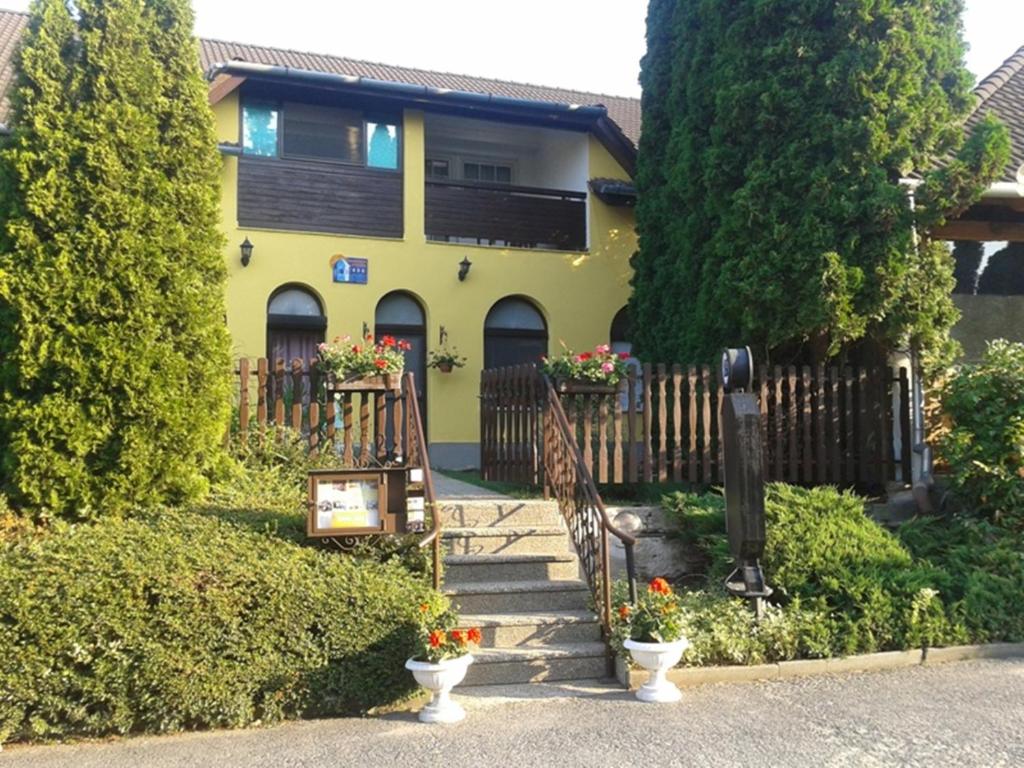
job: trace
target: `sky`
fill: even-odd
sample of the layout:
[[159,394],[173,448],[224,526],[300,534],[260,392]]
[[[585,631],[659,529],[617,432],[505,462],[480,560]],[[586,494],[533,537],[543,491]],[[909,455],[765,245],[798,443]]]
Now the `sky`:
[[[506,3],[462,0],[193,0],[199,36],[341,55],[359,59],[619,95],[639,96],[639,61],[644,52],[646,0],[518,0]],[[988,74],[1024,43],[1024,0],[966,0],[965,27],[969,44],[968,67],[977,78]],[[0,0],[0,7],[25,11],[30,0]]]
[[[193,0],[199,36],[340,55],[379,62],[627,96],[639,96],[639,61],[644,52],[646,0],[518,0],[506,3],[460,0]],[[1024,0],[966,0],[965,29],[970,49],[967,66],[979,79],[993,70],[1024,43]],[[25,11],[30,0],[0,0],[0,7]]]

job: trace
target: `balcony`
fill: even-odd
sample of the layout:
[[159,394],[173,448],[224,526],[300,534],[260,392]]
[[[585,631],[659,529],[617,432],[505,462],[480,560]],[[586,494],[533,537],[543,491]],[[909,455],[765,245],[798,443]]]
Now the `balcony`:
[[571,251],[587,250],[587,216],[588,141],[586,133],[537,126],[490,122],[447,115],[427,114],[425,122],[425,161],[426,165],[425,218],[427,240],[455,243]]
[[426,185],[426,233],[428,239],[438,241],[542,249],[577,251],[586,250],[586,193],[580,192],[465,181],[428,181]]

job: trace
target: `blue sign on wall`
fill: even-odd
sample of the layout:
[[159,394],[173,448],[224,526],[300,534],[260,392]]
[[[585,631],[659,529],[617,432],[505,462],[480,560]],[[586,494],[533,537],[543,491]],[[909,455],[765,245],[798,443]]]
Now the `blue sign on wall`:
[[368,260],[364,258],[345,257],[339,254],[332,257],[331,264],[333,282],[339,283],[368,284]]

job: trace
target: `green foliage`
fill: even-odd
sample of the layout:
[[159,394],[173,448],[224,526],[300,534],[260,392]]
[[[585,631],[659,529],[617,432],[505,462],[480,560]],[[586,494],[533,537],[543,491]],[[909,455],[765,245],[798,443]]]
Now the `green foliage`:
[[955,294],[975,295],[978,291],[979,273],[983,256],[984,243],[976,241],[955,241],[953,246]]
[[[651,0],[648,13],[648,50],[641,67],[643,125],[637,170],[639,251],[634,258],[633,295],[630,302],[635,352],[645,359],[695,361],[710,359],[720,347],[746,343],[767,351],[804,345],[830,354],[863,337],[890,344],[911,341],[922,347],[932,366],[949,357],[948,329],[957,317],[950,298],[953,263],[945,246],[925,241],[915,248],[913,228],[924,231],[977,198],[1009,160],[1009,140],[1004,126],[984,120],[964,145],[960,123],[971,105],[971,78],[962,63],[961,0],[873,2],[820,0],[738,3],[727,0]],[[924,174],[916,212],[898,181],[915,170]]]
[[57,524],[49,534],[6,543],[0,554],[0,739],[36,739],[250,725],[299,716],[321,716],[360,711],[392,701],[410,691],[411,680],[401,666],[415,649],[420,604],[440,599],[423,581],[410,575],[398,564],[380,564],[322,552],[191,512],[166,511],[132,519],[106,519],[95,523]]
[[81,0],[72,7],[61,0],[35,0],[19,59],[13,94],[12,137],[0,160],[0,485],[15,507],[40,518],[92,519],[102,515],[123,515],[134,508],[194,498],[206,490],[208,473],[222,458],[221,442],[229,419],[230,358],[223,295],[225,275],[218,211],[220,162],[187,0]]
[[1018,242],[1012,242],[992,255],[984,271],[977,280],[977,293],[985,295],[1024,295],[1024,243]]
[[[772,599],[783,616],[777,619],[776,646],[798,656],[842,655],[962,642],[968,635],[952,602],[944,603],[947,574],[926,561],[918,561],[898,539],[864,515],[864,501],[849,492],[842,493],[832,488],[804,489],[775,483],[769,487],[766,499],[767,545],[762,561],[768,582],[776,591]],[[684,536],[707,552],[711,564],[707,580],[717,594],[730,567],[721,495],[675,495],[665,505]],[[767,654],[757,640],[749,639],[749,646],[730,641],[737,657],[785,658]],[[729,619],[725,637],[745,636],[743,625]]]
[[990,342],[981,363],[963,366],[957,374],[948,381],[943,393],[943,409],[951,420],[951,428],[941,443],[942,452],[951,469],[951,482],[954,491],[965,505],[975,513],[1019,527],[1024,523],[1024,344],[997,340]]
[[898,536],[915,557],[927,561],[939,569],[942,575],[938,584],[943,598],[962,619],[971,639],[976,642],[1007,641],[1024,642],[1024,602],[1020,599],[1024,591],[1024,537],[983,520],[922,518],[899,527]]

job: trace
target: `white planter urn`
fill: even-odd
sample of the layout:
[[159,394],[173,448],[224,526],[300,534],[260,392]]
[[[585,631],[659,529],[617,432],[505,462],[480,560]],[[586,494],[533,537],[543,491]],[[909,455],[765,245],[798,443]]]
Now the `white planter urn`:
[[687,639],[682,638],[676,641],[667,643],[652,643],[635,641],[631,639],[624,641],[624,646],[630,653],[633,660],[642,667],[650,672],[649,678],[636,692],[636,698],[644,702],[661,703],[680,701],[682,695],[676,685],[667,679],[667,672],[679,662],[683,653],[691,645]]
[[463,680],[473,659],[472,655],[466,654],[457,658],[443,660],[436,663],[408,659],[404,667],[411,671],[418,684],[432,693],[432,700],[419,712],[419,721],[426,723],[454,723],[465,719],[465,711],[459,704],[451,699],[450,691]]

